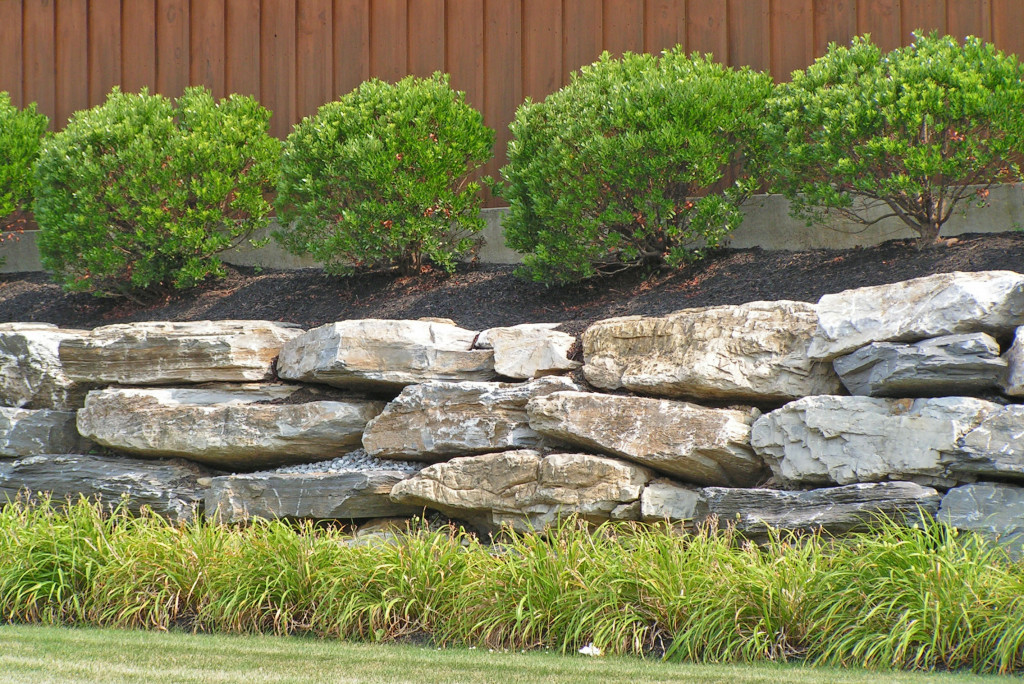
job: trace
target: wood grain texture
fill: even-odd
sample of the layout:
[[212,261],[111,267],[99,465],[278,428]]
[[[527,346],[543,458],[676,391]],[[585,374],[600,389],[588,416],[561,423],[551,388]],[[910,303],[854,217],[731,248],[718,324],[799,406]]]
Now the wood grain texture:
[[[946,11],[946,30],[950,34],[961,38],[970,35],[976,36],[988,41],[992,41],[992,0],[948,0]],[[1024,14],[1024,3],[1017,3],[1018,13]]]
[[602,51],[603,37],[603,0],[563,0],[562,52],[563,82],[568,83],[568,74],[597,60]]
[[443,71],[445,64],[445,0],[414,0],[409,3],[408,62],[408,73],[423,77],[431,76],[435,71]]
[[889,51],[900,45],[902,34],[901,21],[900,0],[858,0],[858,26],[857,31],[859,35],[870,34],[872,40],[882,51]]
[[297,105],[296,115],[299,119],[316,113],[319,106],[332,100],[333,82],[332,36],[333,28],[333,10],[331,0],[299,0],[298,5],[297,30],[297,65],[296,83]]
[[56,9],[56,67],[55,74],[56,128],[62,128],[72,113],[80,109],[87,108],[89,103],[88,21],[86,0],[57,0]]
[[370,3],[369,29],[370,33],[370,75],[387,81],[396,82],[407,74],[408,20],[407,0],[391,0],[384,2],[378,0]]
[[261,80],[260,85],[261,101],[273,114],[271,121],[271,134],[284,138],[296,120],[296,13],[295,0],[275,0],[263,3],[261,12],[260,69]]
[[351,91],[370,76],[370,0],[334,0],[334,96],[338,97]]
[[157,91],[169,97],[178,97],[190,83],[190,3],[186,0],[158,0],[156,15],[156,85]]
[[603,49],[608,51],[615,56],[620,56],[626,52],[640,53],[644,51],[644,24],[645,4],[644,0],[603,0],[602,19]]
[[261,5],[260,0],[226,0],[225,11],[225,63],[224,72],[225,88],[227,92],[251,95],[260,99],[260,75],[258,66],[260,62],[260,27]]
[[813,61],[815,48],[814,41],[814,0],[772,0],[770,16],[771,71],[776,81],[789,80],[791,72],[801,69]]
[[771,30],[771,0],[728,0],[729,63],[733,66],[749,66],[758,70],[769,70],[771,66],[770,34]]
[[857,0],[814,0],[814,57],[824,55],[828,45],[833,42],[842,45],[849,44],[850,40],[857,34]]
[[35,102],[39,111],[47,115],[51,120],[51,128],[55,125],[56,113],[56,86],[54,76],[56,65],[55,42],[55,8],[53,0],[25,0],[23,18],[23,80],[22,95],[24,105]]
[[484,108],[484,9],[481,0],[446,0],[446,34],[452,38],[447,42],[446,57],[446,70],[451,76],[451,86],[466,93],[467,102],[482,112]]
[[562,27],[563,23],[561,3],[548,0],[522,0],[522,65],[523,95],[535,101],[543,99],[546,95],[560,88],[562,84]]
[[102,102],[113,87],[121,82],[121,0],[90,0],[89,5],[88,30],[89,103],[93,105]]
[[190,21],[190,82],[195,85],[203,85],[210,89],[216,99],[222,98],[230,94],[226,87],[226,9],[225,0],[205,0],[199,3],[193,0]]
[[122,56],[121,87],[125,92],[136,92],[145,87],[153,91],[156,87],[156,0],[123,0],[122,5],[121,40]]
[[687,24],[686,45],[688,51],[704,54],[712,54],[718,62],[731,63],[729,47],[730,43],[727,4],[722,0],[689,0],[687,7]]
[[23,38],[23,28],[22,23],[23,7],[22,3],[10,2],[0,2],[0,91],[8,92],[13,105],[19,108],[23,106],[22,90],[23,82],[22,44]]
[[644,9],[644,51],[654,54],[681,44],[686,50],[687,13],[685,0],[647,0]]

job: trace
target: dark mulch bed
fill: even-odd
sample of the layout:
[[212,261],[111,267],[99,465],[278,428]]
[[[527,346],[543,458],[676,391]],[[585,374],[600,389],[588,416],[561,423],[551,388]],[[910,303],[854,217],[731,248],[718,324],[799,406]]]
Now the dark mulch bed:
[[152,320],[195,320],[262,319],[296,323],[307,328],[339,320],[365,318],[412,319],[428,316],[450,318],[465,328],[476,329],[529,322],[561,322],[565,331],[578,334],[595,320],[631,314],[660,315],[684,308],[780,299],[815,301],[822,295],[856,287],[894,282],[939,272],[1003,269],[1019,270],[1024,261],[1024,233],[964,236],[951,245],[920,249],[911,241],[893,241],[875,247],[828,251],[770,252],[758,249],[722,250],[706,260],[674,272],[624,274],[569,287],[549,288],[517,279],[509,266],[464,267],[451,278],[436,274],[399,278],[385,273],[346,278],[327,276],[318,270],[291,271],[230,269],[228,277],[146,307],[79,294],[65,294],[42,273],[0,275],[0,321],[48,321],[64,327],[88,328],[109,323]]

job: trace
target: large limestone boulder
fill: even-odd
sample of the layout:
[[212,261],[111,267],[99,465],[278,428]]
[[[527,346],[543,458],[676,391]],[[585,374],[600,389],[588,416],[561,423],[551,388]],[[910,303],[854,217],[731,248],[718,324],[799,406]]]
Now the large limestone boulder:
[[790,301],[779,301],[683,310],[662,318],[632,316],[598,321],[583,334],[584,373],[589,383],[604,389],[627,389],[638,393],[662,396],[759,402],[778,402],[806,396],[841,392],[841,385],[830,364],[810,361],[807,357],[808,343],[817,326],[817,316],[813,305]]
[[549,442],[530,427],[526,409],[527,402],[532,398],[561,390],[578,388],[568,378],[550,377],[522,384],[487,382],[430,382],[408,386],[375,418],[367,424],[363,437],[363,446],[372,456],[434,462],[459,456],[542,446]]
[[977,532],[1004,545],[1014,559],[1024,558],[1024,488],[1003,483],[974,483],[949,490],[942,500],[937,516],[940,521],[958,529]]
[[82,337],[90,333],[82,330],[62,329],[50,324],[40,323],[0,323],[0,405],[30,409],[45,409],[64,410],[80,408],[89,388],[89,384],[76,382],[68,376],[59,358],[59,345],[64,340]]
[[319,327],[289,341],[282,350],[278,363],[278,373],[282,379],[321,383],[335,386],[394,391],[407,385],[435,380],[448,381],[487,381],[495,378],[493,350],[472,349],[477,333],[448,324],[428,321],[385,320],[369,319],[344,321]]
[[592,521],[608,520],[615,509],[638,500],[645,484],[652,479],[652,472],[643,467],[604,457],[582,454],[563,453],[544,456],[533,450],[518,450],[507,452],[457,458],[429,466],[413,477],[396,484],[391,495],[399,503],[435,509],[451,517],[467,521],[489,531],[495,531],[505,524],[519,530],[542,530],[554,524],[561,516],[575,514]]
[[563,391],[532,398],[527,406],[530,427],[537,432],[568,443],[637,462],[661,473],[703,485],[752,486],[766,478],[767,468],[750,446],[750,429],[754,416],[751,410],[715,409],[678,401],[583,392]]
[[[319,401],[292,404],[275,402],[275,392],[266,388],[247,390],[180,388],[151,389],[131,388],[113,388],[89,393],[84,408],[78,414],[78,430],[104,446],[148,457],[182,457],[228,471],[249,471],[283,464],[316,461],[357,450],[365,424],[383,409],[383,402],[358,399]],[[284,392],[294,392],[296,388],[285,388]]]
[[959,272],[939,274],[892,284],[860,288],[823,296],[817,306],[819,325],[807,354],[814,359],[833,359],[875,342],[890,341],[910,342],[922,339],[969,332],[986,332],[997,337],[1005,336],[1024,323],[1024,275],[1009,271],[989,271],[973,273]]
[[920,511],[931,518],[938,509],[941,496],[935,489],[910,482],[883,482],[858,484],[805,491],[784,491],[768,489],[704,488],[701,492],[709,519],[712,515],[719,525],[733,524],[741,534],[757,538],[767,536],[770,529],[812,532],[820,529],[832,534],[840,534],[852,531],[882,516],[907,523],[920,521]]
[[289,324],[236,320],[232,321],[148,322],[110,325],[94,329],[89,335],[61,340],[59,355],[68,377],[79,382],[114,383],[130,385],[157,385],[181,383],[226,382],[252,382],[272,379],[274,362],[285,342],[301,334],[302,330]]
[[420,512],[422,508],[396,503],[389,496],[395,484],[409,477],[409,473],[397,470],[374,469],[307,473],[264,473],[238,474],[214,478],[206,496],[206,511],[222,522],[237,522],[259,517],[270,519],[283,518],[306,519],[359,519],[392,516],[411,516]]
[[177,459],[148,460],[123,457],[70,454],[48,454],[0,461],[0,503],[28,494],[49,493],[54,500],[76,499],[80,496],[94,498],[113,506],[124,500],[129,510],[137,513],[146,506],[158,514],[176,521],[188,521],[202,509],[205,490],[209,483],[209,472],[195,464]]
[[76,429],[76,416],[74,411],[58,411],[43,409],[36,410],[0,407],[0,457],[19,457],[42,454],[62,454],[89,450],[89,442],[81,437]]
[[930,339],[912,344],[877,342],[834,360],[833,365],[847,389],[854,395],[900,397],[961,395],[996,387],[1006,377],[1007,361],[999,356],[999,343],[987,333],[967,333]]
[[1002,407],[988,414],[977,426],[958,441],[958,458],[954,468],[966,479],[987,478],[1023,480],[1024,476],[1024,405],[1016,404]]
[[963,472],[961,439],[1002,408],[997,404],[973,398],[955,397],[924,399],[888,399],[860,397],[819,396],[801,399],[762,416],[753,425],[751,439],[754,448],[770,466],[778,483],[787,486],[848,484],[889,480],[910,480],[947,488],[966,478],[969,482],[975,478]]
[[494,350],[495,369],[498,374],[513,379],[528,379],[571,371],[583,365],[568,358],[576,339],[573,335],[555,330],[559,323],[542,323],[485,329],[479,336],[476,343],[477,348]]

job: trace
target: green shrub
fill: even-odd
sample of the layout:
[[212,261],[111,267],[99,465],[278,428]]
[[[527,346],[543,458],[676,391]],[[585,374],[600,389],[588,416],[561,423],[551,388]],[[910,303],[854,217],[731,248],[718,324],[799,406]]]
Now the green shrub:
[[779,85],[770,103],[771,139],[779,151],[776,187],[792,201],[795,215],[823,222],[830,211],[859,223],[870,224],[887,217],[898,217],[925,241],[934,241],[960,200],[985,197],[990,184],[1020,178],[1018,159],[1024,137],[1024,74],[1015,56],[1007,56],[973,36],[960,45],[953,37],[924,36],[916,32],[913,44],[884,54],[866,38],[855,38],[850,47],[830,46],[827,53],[804,71],[795,72],[791,83]]
[[66,289],[146,300],[174,288],[186,288],[224,272],[216,254],[246,239],[253,230],[266,225],[271,206],[263,196],[272,190],[277,179],[280,143],[267,134],[270,114],[252,98],[234,95],[217,103],[205,88],[190,88],[174,103],[160,95],[122,93],[116,87],[103,105],[75,113],[64,130],[45,140],[37,167],[39,187],[34,208],[41,230],[39,245],[43,264]]
[[28,208],[32,200],[34,183],[32,167],[39,153],[40,143],[48,124],[48,118],[42,114],[38,114],[34,103],[21,110],[13,106],[7,92],[0,92],[0,219],[16,211]]
[[772,83],[768,76],[746,69],[735,71],[713,62],[710,56],[687,55],[678,48],[659,56],[626,54],[621,60],[603,54],[599,61],[574,75],[569,85],[540,102],[521,105],[512,123],[507,165],[501,172],[507,184],[501,193],[511,202],[511,212],[504,222],[508,246],[525,254],[523,273],[544,282],[568,282],[641,264],[674,266],[701,255],[703,248],[716,246],[742,219],[737,206],[754,185],[742,170],[735,186],[724,182],[731,165],[742,165],[755,144]]
[[481,114],[465,103],[464,93],[450,89],[447,75],[436,74],[430,79],[408,77],[393,85],[372,79],[337,101],[322,106],[315,116],[303,119],[286,139],[277,206],[283,227],[275,236],[293,254],[311,254],[333,274],[398,266],[405,273],[416,271],[428,260],[449,272],[472,245],[469,235],[481,231],[479,184],[468,181],[468,174],[491,156],[494,133],[483,125]]

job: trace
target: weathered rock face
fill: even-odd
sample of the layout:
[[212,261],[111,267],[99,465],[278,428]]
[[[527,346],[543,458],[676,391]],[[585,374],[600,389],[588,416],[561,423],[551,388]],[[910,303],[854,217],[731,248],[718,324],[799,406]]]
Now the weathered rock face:
[[707,514],[707,505],[700,489],[682,486],[669,480],[659,479],[648,484],[641,495],[641,519],[647,522],[670,521],[691,521],[704,518]]
[[919,510],[932,517],[938,509],[941,495],[934,489],[909,482],[883,482],[858,484],[806,491],[785,491],[765,489],[744,489],[711,487],[701,490],[708,516],[716,516],[719,525],[734,524],[740,533],[754,537],[767,536],[768,528],[809,532],[821,529],[829,533],[838,534],[849,532],[881,516],[908,522],[920,520]]
[[116,505],[124,498],[130,511],[138,512],[145,506],[162,516],[178,521],[189,520],[202,509],[204,493],[209,481],[209,473],[195,464],[180,460],[145,460],[133,458],[70,454],[50,455],[31,456],[12,460],[0,460],[0,503],[7,499],[13,499],[27,491],[33,494],[40,492],[50,493],[54,500],[77,499],[80,494],[88,498],[97,497],[107,504]]
[[818,322],[813,305],[800,302],[780,301],[684,310],[662,318],[627,317],[598,321],[583,334],[584,373],[590,384],[607,389],[625,388],[639,393],[673,397],[688,397],[759,402],[778,402],[805,396],[839,393],[841,385],[830,364],[809,361],[806,350]]
[[778,482],[784,486],[845,484],[890,480],[908,480],[949,487],[964,477],[961,461],[959,441],[990,416],[1000,411],[1000,405],[972,398],[954,397],[927,399],[880,399],[864,397],[818,396],[798,400],[759,418],[753,425],[751,439],[754,448],[770,466]]
[[87,451],[89,447],[88,441],[82,438],[76,429],[75,421],[76,417],[73,411],[34,410],[0,407],[0,457],[19,457],[42,454],[60,454]]
[[252,470],[284,464],[324,460],[358,449],[364,425],[383,409],[383,402],[354,399],[343,401],[315,401],[297,404],[271,404],[265,403],[272,390],[160,389],[116,389],[89,392],[84,408],[78,414],[78,430],[97,442],[115,449],[150,457],[180,456],[223,470]]
[[493,349],[495,369],[502,376],[518,379],[530,379],[574,370],[583,364],[568,358],[577,338],[566,333],[553,330],[560,324],[526,324],[509,327],[492,328],[481,332],[475,346],[482,349]]
[[68,377],[59,358],[58,352],[60,341],[85,336],[89,332],[80,330],[60,329],[53,325],[41,323],[0,323],[0,404],[19,408],[67,410],[81,407],[89,384],[75,382]]
[[638,499],[644,486],[653,476],[649,469],[611,459],[587,454],[555,454],[544,456],[532,449],[458,458],[429,466],[411,478],[395,485],[391,496],[399,503],[432,508],[492,531],[506,524],[520,530],[541,530],[555,523],[560,516],[574,513],[590,520],[608,520],[615,509]]
[[952,489],[943,498],[937,516],[940,521],[958,529],[973,531],[996,540],[1003,544],[1015,559],[1024,558],[1024,488],[1000,483],[975,483]]
[[75,381],[135,385],[216,382],[244,382],[270,380],[273,376],[273,364],[285,342],[301,334],[302,330],[291,325],[259,321],[198,321],[194,322],[147,322],[111,325],[94,329],[89,335],[65,339],[60,343],[59,356],[68,376]]
[[1015,397],[1024,396],[1024,339],[1023,328],[1018,328],[1014,336],[1013,342],[1009,350],[1003,355],[1003,360],[1008,364],[1006,374],[1000,386],[1005,394]]
[[559,440],[634,461],[662,473],[700,484],[730,486],[751,486],[766,478],[766,466],[750,445],[750,427],[753,421],[753,412],[729,409],[714,409],[677,401],[581,392],[558,392],[532,398],[527,408],[531,427],[537,432]]
[[1007,270],[971,273],[959,272],[934,275],[892,284],[861,288],[823,296],[817,306],[819,325],[807,354],[814,359],[832,359],[874,342],[891,341],[907,342],[946,335],[983,331],[998,337],[1006,335],[1024,323],[1024,276]]
[[1024,479],[1024,411],[1024,405],[1017,404],[1003,407],[987,415],[976,428],[965,435],[958,442],[958,458],[954,468],[967,480],[973,480],[971,476],[1020,479]]
[[526,405],[531,398],[555,391],[578,388],[567,378],[550,377],[523,384],[485,382],[429,382],[406,387],[396,399],[389,403],[381,414],[367,424],[362,443],[369,454],[383,458],[409,459],[432,462],[459,456],[524,448],[535,448],[551,442],[531,429],[527,416]]
[[378,320],[377,319],[344,321],[319,327],[289,341],[284,347],[278,362],[278,374],[284,379],[321,383],[342,387],[385,390],[397,390],[407,385],[434,380],[449,381],[485,381],[495,378],[492,350],[473,350],[473,343],[477,333],[448,324],[424,321]]
[[357,519],[391,516],[411,516],[420,512],[421,508],[394,503],[389,496],[394,485],[408,477],[408,473],[391,470],[352,470],[337,472],[309,473],[265,473],[239,474],[214,478],[206,496],[206,511],[223,522],[236,522],[258,517],[266,518]]
[[995,339],[983,332],[939,337],[912,344],[883,342],[873,343],[850,354],[835,359],[833,364],[843,383],[852,395],[902,397],[959,395],[996,387],[1006,376],[1007,361],[999,357],[999,345]]

